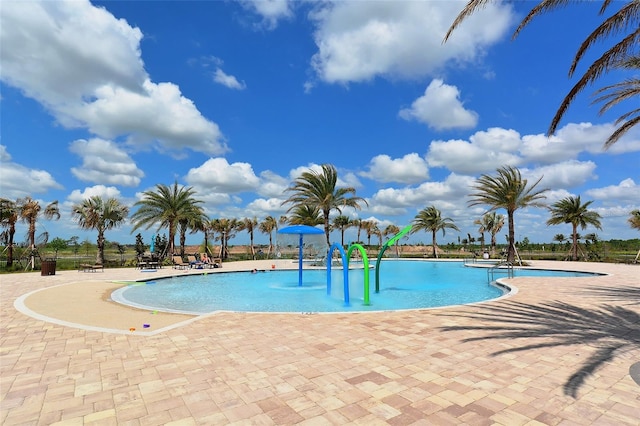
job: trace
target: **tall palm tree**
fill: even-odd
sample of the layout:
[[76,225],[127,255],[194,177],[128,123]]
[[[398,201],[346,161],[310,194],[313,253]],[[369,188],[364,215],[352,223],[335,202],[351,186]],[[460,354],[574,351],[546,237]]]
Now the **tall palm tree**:
[[344,207],[351,207],[355,209],[361,209],[360,203],[368,204],[363,198],[355,196],[356,189],[352,187],[347,187],[337,188],[337,171],[334,165],[324,164],[321,172],[310,170],[301,174],[286,191],[293,193],[283,204],[289,203],[293,205],[289,210],[290,211],[299,205],[305,205],[313,207],[317,207],[322,211],[326,241],[328,246],[330,246],[330,213],[334,210],[341,214]]
[[151,190],[143,192],[143,198],[133,205],[139,208],[131,217],[134,226],[131,231],[131,233],[142,227],[148,229],[156,224],[158,231],[163,228],[168,228],[168,236],[169,244],[168,251],[172,256],[175,252],[175,237],[180,221],[193,214],[197,206],[203,202],[194,198],[195,192],[192,187],[184,187],[175,182],[171,187],[163,184],[157,184],[155,190]]
[[332,229],[340,230],[341,236],[341,244],[344,248],[344,234],[347,229],[352,226],[352,221],[348,216],[344,215],[337,215],[333,220]]
[[[26,197],[17,201],[17,205],[20,219],[28,225],[28,229],[27,233],[30,252],[30,263],[32,270],[35,265],[36,239],[36,224],[38,219],[41,215],[47,220],[53,219],[57,220],[61,217],[57,200],[46,205],[43,212],[42,207],[38,201],[34,200],[30,197]],[[48,234],[45,230],[39,237],[45,242],[48,240]]]
[[252,259],[256,260],[255,259],[254,236],[255,231],[258,225],[258,221],[256,217],[252,218],[245,218],[239,221],[239,230],[245,230],[249,233],[250,239],[250,248]]
[[447,228],[459,231],[459,229],[451,218],[443,218],[440,211],[434,206],[430,206],[419,211],[412,222],[412,226],[411,233],[415,233],[421,230],[432,233],[432,241],[433,257],[438,258],[437,250],[436,233],[441,230],[444,237]]
[[507,210],[508,236],[508,244],[507,261],[511,262],[515,261],[515,235],[514,214],[517,209],[529,206],[538,207],[544,206],[541,200],[545,198],[544,192],[549,189],[542,189],[536,190],[536,186],[540,183],[542,176],[532,185],[528,185],[528,181],[522,178],[519,170],[511,166],[505,166],[497,169],[497,176],[483,175],[477,179],[474,186],[475,192],[470,194],[471,200],[468,205],[472,206],[482,204],[490,206],[489,213],[501,208]]
[[2,198],[0,201],[0,226],[6,230],[2,232],[2,240],[4,241],[7,248],[7,261],[6,266],[10,268],[13,264],[13,254],[14,236],[16,231],[15,226],[19,218],[19,211],[16,202]]
[[98,233],[97,240],[97,250],[96,263],[105,265],[104,248],[106,239],[104,235],[106,231],[120,226],[126,219],[130,209],[115,198],[109,198],[105,200],[99,196],[92,196],[79,203],[72,206],[72,217],[82,229],[89,230],[96,229]]
[[[547,132],[549,136],[556,131],[560,121],[575,98],[586,86],[591,84],[604,74],[612,70],[621,68],[628,58],[637,55],[637,46],[640,39],[640,0],[630,0],[626,2],[614,2],[610,0],[603,0],[600,10],[600,14],[604,14],[610,5],[614,4],[620,7],[617,11],[602,22],[582,43],[578,49],[569,70],[569,77],[573,76],[579,63],[592,46],[597,45],[607,37],[622,35],[621,39],[608,49],[590,65],[581,77],[564,98],[553,118]],[[535,17],[551,10],[566,6],[570,2],[566,0],[541,0],[537,5],[533,7],[514,32],[513,38],[516,38],[519,34]],[[476,11],[487,5],[492,0],[470,0],[456,18],[450,27],[444,38],[445,42],[462,22]],[[605,147],[609,147],[618,140],[620,136],[640,121],[640,117],[636,117],[616,130],[605,143]],[[626,113],[618,122],[626,119]],[[638,114],[637,110],[631,114]]]
[[272,216],[267,216],[263,221],[259,223],[259,231],[265,234],[268,234],[269,238],[269,243],[268,256],[272,255],[273,245],[273,231],[278,230],[278,223],[276,219]]
[[551,205],[549,209],[551,213],[551,218],[547,221],[547,225],[556,225],[566,223],[572,225],[572,260],[575,261],[578,259],[578,236],[577,229],[579,225],[584,230],[588,225],[592,225],[598,229],[601,229],[600,216],[597,212],[589,211],[588,208],[593,201],[589,201],[584,203],[581,202],[580,196],[570,196],[562,199]]
[[[630,226],[634,229],[640,230],[640,209],[635,209],[630,212],[630,217],[628,218],[628,222]],[[635,262],[637,262],[640,257],[640,250],[639,250],[635,258]]]

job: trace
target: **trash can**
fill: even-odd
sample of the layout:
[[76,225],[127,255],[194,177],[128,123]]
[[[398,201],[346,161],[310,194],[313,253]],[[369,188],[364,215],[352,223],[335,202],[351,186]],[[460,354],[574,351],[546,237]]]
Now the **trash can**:
[[44,276],[55,275],[56,271],[56,260],[42,260],[41,265],[41,276]]

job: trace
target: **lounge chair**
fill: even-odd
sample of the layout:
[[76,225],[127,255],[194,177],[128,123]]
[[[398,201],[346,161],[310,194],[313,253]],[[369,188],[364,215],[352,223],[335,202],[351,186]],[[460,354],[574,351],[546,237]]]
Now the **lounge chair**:
[[201,269],[205,267],[205,263],[197,259],[196,259],[195,255],[187,255],[187,259],[188,263],[191,268]]
[[207,254],[205,253],[201,253],[200,255],[200,259],[204,264],[206,266],[210,268],[218,268],[222,267],[222,262],[220,258],[209,258]]
[[173,266],[174,269],[185,269],[189,267],[189,263],[185,263],[181,257],[182,256],[178,256],[174,255],[172,258]]
[[90,265],[92,264],[81,264],[79,267],[79,271],[88,272],[95,272],[99,270],[104,273],[104,266],[101,264],[95,263],[97,264]]

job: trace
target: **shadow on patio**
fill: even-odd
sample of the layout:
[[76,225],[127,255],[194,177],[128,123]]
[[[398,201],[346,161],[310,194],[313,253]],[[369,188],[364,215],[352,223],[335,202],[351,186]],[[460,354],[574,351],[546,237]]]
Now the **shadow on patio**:
[[[491,339],[527,339],[522,346],[493,352],[492,356],[540,348],[573,345],[588,345],[596,349],[568,379],[564,385],[564,393],[575,398],[579,389],[588,377],[593,374],[607,362],[613,359],[624,351],[640,347],[640,313],[618,306],[603,305],[599,310],[587,309],[561,302],[555,302],[538,305],[534,305],[516,302],[506,302],[498,306],[478,306],[479,311],[474,313],[464,312],[447,316],[464,317],[482,322],[489,325],[465,326],[450,326],[440,327],[441,331],[472,330],[493,333],[486,336],[467,338],[462,341],[467,342]],[[537,341],[531,339],[545,339]]]
[[626,286],[612,288],[610,287],[592,287],[585,290],[587,294],[597,297],[601,299],[606,299],[612,302],[621,302],[625,305],[640,305],[640,287]]

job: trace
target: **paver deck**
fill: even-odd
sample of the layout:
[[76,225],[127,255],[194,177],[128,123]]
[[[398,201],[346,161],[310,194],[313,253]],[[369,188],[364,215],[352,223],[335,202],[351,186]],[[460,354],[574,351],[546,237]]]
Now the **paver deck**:
[[[519,290],[512,297],[481,304],[440,309],[391,312],[333,314],[284,314],[220,313],[199,317],[154,313],[117,305],[107,296],[118,280],[136,280],[150,275],[133,269],[105,269],[104,275],[65,270],[48,277],[38,273],[0,275],[0,423],[4,425],[292,425],[421,425],[640,425],[640,386],[629,371],[640,359],[640,266],[575,262],[533,262],[535,267],[605,272],[611,275],[583,278],[517,278],[507,281]],[[274,261],[226,263],[222,271],[269,268]],[[155,275],[201,273],[168,269],[156,271]],[[141,328],[144,321],[151,323],[149,329]]]

